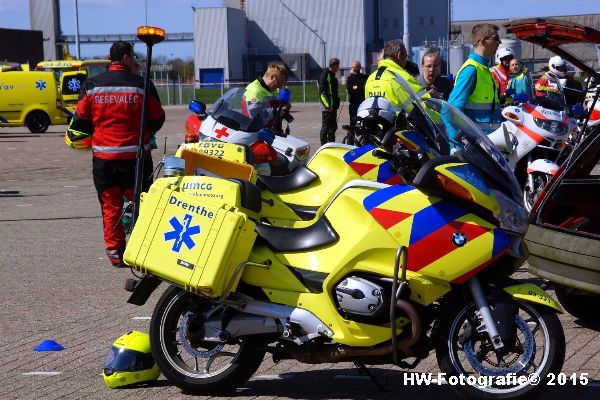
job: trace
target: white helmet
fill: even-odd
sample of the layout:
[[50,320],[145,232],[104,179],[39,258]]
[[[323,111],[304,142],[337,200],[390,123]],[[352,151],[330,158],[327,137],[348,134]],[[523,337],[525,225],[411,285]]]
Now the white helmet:
[[514,58],[514,54],[512,49],[508,47],[500,47],[496,52],[496,62],[499,63],[501,59],[505,57],[510,56]]
[[396,117],[395,107],[390,102],[390,101],[383,97],[376,96],[365,99],[359,106],[357,112],[357,118],[363,121],[364,125],[371,126],[381,125],[382,130],[386,130],[394,124]]
[[554,56],[549,59],[549,63],[548,64],[550,72],[551,72],[560,78],[565,78],[567,74],[567,65],[566,61],[559,56]]

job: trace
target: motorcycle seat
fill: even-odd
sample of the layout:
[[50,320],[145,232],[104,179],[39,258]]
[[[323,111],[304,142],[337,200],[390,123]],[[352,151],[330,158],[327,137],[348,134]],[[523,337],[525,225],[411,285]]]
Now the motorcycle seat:
[[245,208],[256,212],[260,212],[262,207],[261,191],[256,185],[246,180],[242,179],[235,178],[231,178],[228,180],[235,182],[240,186],[241,198],[241,206]]
[[333,243],[337,241],[339,237],[327,219],[323,216],[313,224],[309,226],[301,228],[292,228],[261,224],[256,224],[256,230],[260,239],[264,241],[269,248],[276,252],[292,252],[305,251],[325,246]]
[[268,176],[258,175],[258,184],[263,187],[274,193],[281,193],[299,189],[309,185],[319,177],[304,165],[301,165],[289,174],[280,176]]

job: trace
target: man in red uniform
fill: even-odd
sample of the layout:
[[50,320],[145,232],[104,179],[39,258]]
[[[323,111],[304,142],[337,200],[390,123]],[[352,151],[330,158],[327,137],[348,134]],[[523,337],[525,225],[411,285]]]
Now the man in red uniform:
[[[106,72],[86,80],[81,90],[76,111],[67,131],[68,138],[75,143],[91,136],[93,157],[93,177],[103,215],[104,237],[107,255],[113,266],[121,268],[123,252],[125,247],[125,233],[120,217],[124,203],[123,198],[132,199],[135,176],[136,151],[139,140],[144,86],[144,79],[135,73],[135,61],[132,43],[116,42],[110,47],[110,57],[111,63]],[[165,115],[155,86],[150,81],[147,117],[147,129],[144,136],[144,166],[142,188],[146,192],[151,184],[153,166],[150,152],[151,148],[149,139],[150,133],[158,131],[164,123]]]

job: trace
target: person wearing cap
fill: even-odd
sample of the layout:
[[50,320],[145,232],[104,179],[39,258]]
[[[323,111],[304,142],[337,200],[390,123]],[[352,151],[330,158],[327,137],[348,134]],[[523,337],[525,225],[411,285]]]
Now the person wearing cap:
[[360,104],[365,98],[365,87],[367,76],[361,72],[361,63],[357,59],[352,65],[352,69],[351,74],[347,77],[346,82],[347,94],[348,94],[350,125],[356,125],[356,117],[358,108]]
[[457,73],[454,88],[450,95],[449,102],[462,111],[476,123],[486,134],[497,128],[502,120],[497,86],[488,67],[488,61],[495,53],[501,43],[498,33],[499,27],[488,23],[474,25],[471,34],[471,39],[474,49]]
[[510,62],[514,57],[512,49],[505,47],[500,47],[496,53],[496,57],[498,64],[490,68],[490,71],[499,88],[500,94],[504,95],[506,92],[510,77]]

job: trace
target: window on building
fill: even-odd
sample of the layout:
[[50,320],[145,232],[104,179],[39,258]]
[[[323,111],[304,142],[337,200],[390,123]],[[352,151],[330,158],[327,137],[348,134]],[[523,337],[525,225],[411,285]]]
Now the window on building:
[[423,17],[419,17],[419,26],[422,27],[424,26],[424,19]]
[[434,26],[435,25],[434,20],[435,20],[434,17],[430,17],[430,26]]
[[298,67],[297,66],[297,60],[291,60],[288,62],[288,66],[290,70],[291,71],[297,71]]
[[382,28],[384,29],[388,29],[388,19],[383,19],[382,22]]
[[393,18],[392,22],[392,26],[395,28],[398,28],[399,24],[399,22],[398,18]]

